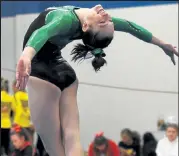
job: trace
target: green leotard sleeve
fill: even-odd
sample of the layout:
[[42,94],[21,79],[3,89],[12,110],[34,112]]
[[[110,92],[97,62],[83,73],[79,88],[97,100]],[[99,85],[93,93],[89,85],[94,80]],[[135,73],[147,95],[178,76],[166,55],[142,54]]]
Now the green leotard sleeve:
[[112,17],[112,20],[114,24],[114,27],[115,31],[121,31],[129,33],[134,36],[146,42],[151,42],[152,38],[152,33],[147,30],[144,28],[130,21],[114,17]]
[[68,13],[64,11],[57,10],[50,12],[46,17],[46,24],[42,27],[35,31],[33,33],[28,41],[26,45],[26,47],[29,46],[34,48],[36,52],[38,52],[46,42],[49,39],[54,36],[58,34],[63,34],[70,30],[72,21],[71,16],[68,16]]

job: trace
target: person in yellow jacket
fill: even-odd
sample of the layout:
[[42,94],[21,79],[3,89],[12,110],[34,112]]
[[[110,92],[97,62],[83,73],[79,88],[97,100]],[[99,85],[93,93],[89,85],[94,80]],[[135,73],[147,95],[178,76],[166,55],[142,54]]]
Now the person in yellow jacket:
[[31,122],[30,115],[30,110],[28,106],[28,96],[26,92],[25,91],[21,91],[17,90],[17,88],[15,86],[16,82],[14,80],[13,84],[12,89],[13,87],[14,95],[13,102],[16,107],[15,108],[14,120],[14,124],[17,124],[22,127],[26,129],[29,133],[31,142],[33,142],[33,137],[34,131],[33,126]]
[[3,147],[5,151],[4,151],[7,156],[9,152],[10,138],[10,136],[9,135],[12,124],[11,121],[11,111],[15,109],[15,106],[13,104],[13,100],[12,96],[8,94],[9,88],[8,80],[2,79],[1,77],[1,147]]

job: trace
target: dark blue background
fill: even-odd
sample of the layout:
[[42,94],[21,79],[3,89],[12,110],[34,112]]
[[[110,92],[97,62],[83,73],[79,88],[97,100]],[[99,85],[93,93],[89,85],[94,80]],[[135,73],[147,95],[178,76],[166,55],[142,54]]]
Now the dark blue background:
[[104,8],[108,9],[109,8],[118,8],[125,7],[144,6],[150,5],[167,4],[173,4],[178,2],[176,1],[4,1],[2,2],[1,3],[1,16],[4,17],[10,16],[14,16],[18,14],[37,13],[43,11],[45,8],[55,6],[72,5],[82,7],[91,7],[97,4],[101,4]]

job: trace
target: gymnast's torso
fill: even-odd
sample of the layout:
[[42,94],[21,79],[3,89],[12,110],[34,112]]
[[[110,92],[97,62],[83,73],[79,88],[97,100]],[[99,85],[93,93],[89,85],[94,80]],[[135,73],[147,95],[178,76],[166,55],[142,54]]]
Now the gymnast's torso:
[[[74,11],[74,10],[79,8],[71,6],[64,6],[66,7],[51,8],[47,9],[43,12],[32,22],[27,31],[24,38],[23,49],[27,46],[33,45],[33,46],[38,53],[34,57],[32,60],[31,71],[31,75],[50,82],[56,85],[62,90],[67,87],[76,80],[76,74],[72,68],[61,55],[61,50],[69,43],[76,39],[81,39],[81,32],[82,34],[80,22],[77,16]],[[49,33],[54,34],[51,36],[46,36],[48,33],[44,32],[42,28],[47,26],[49,27]],[[38,37],[32,38],[36,35],[36,31],[41,31],[41,35]],[[48,37],[48,40],[43,44],[43,39]]]

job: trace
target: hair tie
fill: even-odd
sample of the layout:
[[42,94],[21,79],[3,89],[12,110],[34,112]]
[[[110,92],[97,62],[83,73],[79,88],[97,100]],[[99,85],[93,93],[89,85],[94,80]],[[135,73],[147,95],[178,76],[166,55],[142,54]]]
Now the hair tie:
[[104,49],[99,48],[95,48],[87,44],[86,45],[91,51],[91,52],[94,56],[99,55],[101,55],[103,57],[107,56],[106,55],[103,50]]
[[99,48],[97,48],[91,51],[93,52],[91,52],[94,56],[99,55],[101,55],[103,57],[107,56],[106,55],[103,50],[104,49]]
[[100,137],[104,135],[104,132],[101,131],[101,132],[96,133],[95,136],[96,137]]

